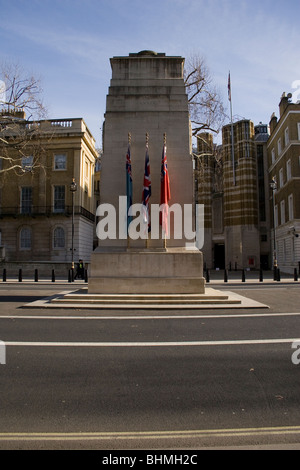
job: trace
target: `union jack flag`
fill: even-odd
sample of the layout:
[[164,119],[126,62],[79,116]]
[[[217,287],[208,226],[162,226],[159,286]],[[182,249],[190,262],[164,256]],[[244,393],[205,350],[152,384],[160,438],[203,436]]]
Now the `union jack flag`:
[[151,186],[150,165],[149,154],[148,150],[148,146],[146,146],[145,165],[144,178],[143,191],[142,198],[143,212],[144,222],[148,224],[148,232],[152,231],[151,230],[150,216],[149,201],[151,194]]
[[126,156],[126,182],[127,202],[127,232],[130,223],[132,220],[132,216],[128,216],[129,209],[132,205],[132,176],[131,159],[130,146],[129,144],[128,149]]
[[230,73],[229,71],[228,80],[228,98],[230,102],[231,100],[231,82]]
[[161,191],[160,204],[163,205],[162,213],[160,218],[160,222],[164,231],[167,236],[168,234],[168,203],[170,199],[170,192],[169,175],[167,166],[166,145],[164,145],[162,153],[161,172]]

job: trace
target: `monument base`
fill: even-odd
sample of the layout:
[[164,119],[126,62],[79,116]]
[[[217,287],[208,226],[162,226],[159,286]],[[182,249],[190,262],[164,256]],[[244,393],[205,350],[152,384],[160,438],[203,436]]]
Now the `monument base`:
[[203,276],[203,261],[202,252],[196,249],[174,248],[169,248],[165,250],[153,250],[149,249],[139,250],[129,248],[124,250],[112,249],[104,249],[99,247],[92,253],[91,260],[88,287],[88,294],[182,294],[205,294],[205,280]]

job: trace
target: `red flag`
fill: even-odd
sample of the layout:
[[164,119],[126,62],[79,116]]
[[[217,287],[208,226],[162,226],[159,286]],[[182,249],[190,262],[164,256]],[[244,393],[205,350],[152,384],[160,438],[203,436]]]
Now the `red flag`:
[[160,205],[164,204],[161,216],[161,222],[162,228],[167,236],[168,234],[168,208],[169,210],[168,204],[171,197],[170,194],[170,190],[169,177],[167,165],[166,146],[164,143],[162,154],[161,171],[161,192]]

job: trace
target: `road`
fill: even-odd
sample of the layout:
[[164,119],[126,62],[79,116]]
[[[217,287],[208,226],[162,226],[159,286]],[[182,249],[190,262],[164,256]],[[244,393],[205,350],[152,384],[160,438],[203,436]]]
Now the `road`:
[[300,337],[300,283],[249,284],[219,285],[214,287],[233,291],[268,305],[268,309],[225,309],[189,311],[107,311],[76,309],[23,309],[24,305],[33,300],[64,290],[64,286],[46,284],[0,283],[0,340],[4,342],[6,351],[6,364],[0,364],[0,449],[178,449],[255,448],[300,448],[300,365],[292,363],[293,342]]

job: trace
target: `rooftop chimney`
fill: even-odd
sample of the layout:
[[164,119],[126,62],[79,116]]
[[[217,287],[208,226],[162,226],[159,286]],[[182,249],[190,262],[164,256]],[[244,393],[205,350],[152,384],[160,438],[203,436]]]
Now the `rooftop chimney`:
[[290,93],[287,94],[284,92],[281,97],[281,100],[279,104],[280,117],[282,116],[284,112],[287,107],[291,102],[291,100],[292,94]]
[[274,112],[271,116],[269,124],[270,130],[270,134],[272,134],[277,124],[278,119],[277,118]]

